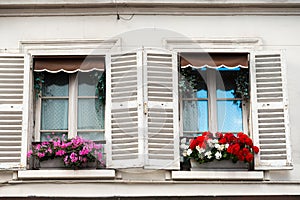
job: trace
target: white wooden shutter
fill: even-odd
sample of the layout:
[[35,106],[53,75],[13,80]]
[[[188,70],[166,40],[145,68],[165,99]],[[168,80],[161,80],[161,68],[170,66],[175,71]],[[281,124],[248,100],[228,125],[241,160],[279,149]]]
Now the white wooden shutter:
[[1,54],[0,57],[0,168],[3,169],[22,168],[26,167],[27,138],[28,114],[29,80],[29,63],[24,64],[24,55],[16,54]]
[[115,54],[106,56],[106,88],[106,123],[105,128],[106,132],[107,154],[107,167],[112,168],[142,167],[144,162],[143,151],[143,116],[143,112],[142,108],[143,104],[142,83],[142,52],[138,51],[137,53]]
[[146,114],[145,123],[145,168],[160,169],[180,169],[179,154],[179,147],[178,102],[178,84],[177,61],[177,57],[176,53],[171,53],[166,51],[146,50],[144,52],[144,86],[145,116]]
[[255,52],[251,54],[251,64],[250,68],[251,74],[251,97],[253,136],[254,144],[260,147],[260,151],[255,160],[255,169],[260,170],[285,169],[292,169],[291,157],[290,136],[289,132],[288,111],[287,91],[286,84],[286,71],[284,59],[281,51],[276,51],[268,52],[262,51],[260,52]]

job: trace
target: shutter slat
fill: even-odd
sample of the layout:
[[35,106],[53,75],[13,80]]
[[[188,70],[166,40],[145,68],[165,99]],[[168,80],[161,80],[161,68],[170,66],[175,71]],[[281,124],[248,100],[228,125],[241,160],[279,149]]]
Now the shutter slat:
[[177,57],[175,53],[166,52],[151,50],[146,50],[144,56],[144,78],[147,82],[145,83],[146,87],[144,93],[148,105],[147,122],[146,127],[147,133],[146,138],[146,164],[145,168],[158,169],[179,169],[179,152],[178,113],[177,68]]
[[260,170],[285,169],[292,169],[291,155],[290,140],[288,123],[288,119],[286,85],[286,76],[285,78],[286,71],[285,64],[281,52],[254,52],[251,56],[251,96],[253,141],[255,145],[259,146],[260,150],[259,154],[255,157],[255,169]]

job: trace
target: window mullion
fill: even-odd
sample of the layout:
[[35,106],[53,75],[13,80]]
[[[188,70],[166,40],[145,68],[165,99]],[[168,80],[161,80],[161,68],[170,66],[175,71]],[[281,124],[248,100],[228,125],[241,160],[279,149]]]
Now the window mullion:
[[217,126],[218,128],[217,121],[217,106],[216,87],[216,71],[214,70],[210,70],[210,68],[207,72],[208,78],[207,78],[208,96],[209,116],[209,131],[214,132],[212,133],[217,132]]
[[69,121],[68,130],[69,130],[68,134],[68,138],[71,138],[76,136],[77,134],[77,100],[78,92],[77,88],[78,84],[78,77],[77,73],[73,73],[75,74],[70,74],[69,79],[69,112],[68,110]]

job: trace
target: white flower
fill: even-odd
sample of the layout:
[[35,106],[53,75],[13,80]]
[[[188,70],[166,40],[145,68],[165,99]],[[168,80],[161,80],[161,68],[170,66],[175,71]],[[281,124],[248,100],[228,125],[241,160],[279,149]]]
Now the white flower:
[[214,146],[215,148],[219,149],[220,148],[220,144],[216,143]]
[[190,149],[187,150],[187,154],[189,157],[192,153],[192,150]]
[[184,139],[181,139],[181,144],[186,144],[187,140],[186,142],[186,138],[182,138]]
[[222,153],[218,151],[215,153],[215,158],[219,160],[220,158],[221,160],[222,154]]
[[211,159],[213,157],[211,156],[212,152],[210,151],[209,151],[205,153],[205,156],[209,159]]
[[215,144],[219,143],[218,142],[218,139],[214,139],[212,142]]
[[189,148],[189,146],[185,144],[181,144],[180,147],[181,149],[185,150]]
[[218,144],[217,145],[216,143],[214,147],[219,151],[223,151],[225,147],[222,143],[222,145]]
[[207,142],[209,146],[209,147],[213,148],[214,146],[213,140],[212,139],[208,139]]
[[226,150],[229,146],[228,142],[226,145],[225,143],[225,145]]
[[197,151],[201,154],[201,153],[205,152],[205,149],[202,148],[198,146],[196,146]]

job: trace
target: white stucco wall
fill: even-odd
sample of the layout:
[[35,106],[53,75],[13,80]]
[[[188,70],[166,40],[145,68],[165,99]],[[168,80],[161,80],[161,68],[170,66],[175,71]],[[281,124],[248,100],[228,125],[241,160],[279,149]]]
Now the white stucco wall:
[[[290,121],[292,145],[292,153],[294,169],[289,171],[279,171],[271,172],[271,180],[288,181],[300,181],[300,148],[299,144],[300,138],[300,124],[298,120],[300,117],[300,106],[299,102],[300,96],[300,82],[298,69],[300,46],[300,16],[197,16],[139,15],[133,16],[131,20],[117,20],[116,15],[108,15],[104,16],[62,16],[40,17],[0,17],[0,52],[13,52],[18,51],[20,41],[58,40],[61,39],[107,39],[118,36],[123,36],[127,34],[131,31],[138,30],[143,34],[122,41],[123,46],[138,47],[157,44],[159,45],[162,40],[153,40],[151,36],[157,33],[157,37],[178,37],[180,36],[189,38],[211,37],[215,38],[220,37],[257,37],[262,39],[263,45],[263,49],[282,49],[286,50],[289,102]],[[121,15],[125,18],[129,18],[130,16]],[[149,35],[145,29],[149,29]]]

